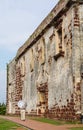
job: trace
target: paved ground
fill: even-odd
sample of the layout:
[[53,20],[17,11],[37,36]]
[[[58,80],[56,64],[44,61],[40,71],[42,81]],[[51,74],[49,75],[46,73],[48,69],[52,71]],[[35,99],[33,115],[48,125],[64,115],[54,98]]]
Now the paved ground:
[[81,126],[81,124],[71,125],[62,125],[64,126],[60,125],[62,126],[57,126],[49,124],[36,121],[28,119],[24,120],[26,121],[21,121],[19,117],[15,117],[5,116],[0,116],[0,117],[5,119],[10,120],[17,123],[29,128],[31,128],[33,130],[67,130],[72,127],[83,127],[83,123]]

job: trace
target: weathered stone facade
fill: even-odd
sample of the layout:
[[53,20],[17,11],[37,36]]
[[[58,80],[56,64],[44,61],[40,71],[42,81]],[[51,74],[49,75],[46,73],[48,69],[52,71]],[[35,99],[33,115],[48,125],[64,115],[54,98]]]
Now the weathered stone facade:
[[63,0],[58,3],[36,30],[25,43],[18,51],[16,56],[13,60],[13,61],[8,64],[7,75],[8,79],[7,86],[7,113],[10,114],[15,114],[19,113],[19,110],[17,106],[18,101],[22,99],[27,104],[26,108],[26,112],[29,114],[41,115],[52,118],[57,118],[70,120],[79,118],[79,117],[76,113],[80,112],[79,111],[83,112],[83,83],[82,79],[83,75],[82,76],[83,70],[83,16],[83,0]]

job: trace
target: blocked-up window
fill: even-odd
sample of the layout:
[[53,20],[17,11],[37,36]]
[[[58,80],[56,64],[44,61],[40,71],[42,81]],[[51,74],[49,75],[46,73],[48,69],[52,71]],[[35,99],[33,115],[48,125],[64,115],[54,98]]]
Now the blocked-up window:
[[59,51],[62,51],[62,28],[61,28],[56,32],[58,32],[59,40]]
[[56,48],[55,53],[58,54],[62,49],[62,28],[58,29],[60,30],[55,30],[55,50]]
[[24,76],[25,74],[25,56],[23,56],[21,63],[21,75]]
[[61,26],[57,29],[55,29],[55,52],[54,59],[56,60],[60,57],[62,57],[60,56],[64,57],[64,44],[62,42],[62,26]]
[[[54,56],[55,52],[55,33],[53,32],[51,36],[49,38],[49,48],[51,49],[48,49],[49,53],[50,56],[48,57],[53,56]],[[50,51],[49,52],[49,50],[50,50]]]
[[40,41],[40,42],[38,46],[38,55],[39,63],[42,64],[45,62],[45,43],[43,37]]
[[30,52],[30,71],[32,72],[34,69],[34,58],[33,49],[31,49]]
[[42,102],[40,103],[45,102],[45,94],[43,92],[39,92],[38,94],[39,102]]

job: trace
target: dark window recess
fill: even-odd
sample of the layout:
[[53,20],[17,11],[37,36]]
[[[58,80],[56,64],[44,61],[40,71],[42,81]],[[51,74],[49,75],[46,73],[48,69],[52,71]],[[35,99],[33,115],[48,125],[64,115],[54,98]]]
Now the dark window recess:
[[9,83],[9,87],[10,86],[13,84]]
[[61,27],[58,31],[59,39],[60,40],[59,47],[60,52],[62,49],[62,29]]
[[60,57],[64,57],[64,51],[60,51],[58,54],[54,55],[54,59],[56,60]]
[[80,70],[81,76],[82,79],[83,77],[83,64],[82,62]]

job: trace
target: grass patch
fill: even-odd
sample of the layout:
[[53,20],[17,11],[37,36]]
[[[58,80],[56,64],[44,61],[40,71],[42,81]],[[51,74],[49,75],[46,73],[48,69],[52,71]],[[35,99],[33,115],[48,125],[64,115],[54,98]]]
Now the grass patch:
[[40,117],[27,117],[30,119],[42,122],[51,124],[55,125],[59,125],[72,124],[80,124],[80,122],[78,121],[69,121],[57,120],[51,119]]
[[61,125],[61,122],[50,119],[44,118],[32,118],[35,120],[46,123],[57,125]]
[[13,122],[0,118],[0,130],[17,130],[19,127],[19,129],[22,128],[22,130],[27,130],[25,128]]
[[78,127],[80,128],[72,128],[69,130],[83,130],[83,127]]

